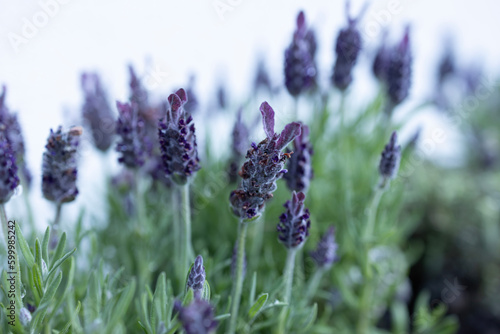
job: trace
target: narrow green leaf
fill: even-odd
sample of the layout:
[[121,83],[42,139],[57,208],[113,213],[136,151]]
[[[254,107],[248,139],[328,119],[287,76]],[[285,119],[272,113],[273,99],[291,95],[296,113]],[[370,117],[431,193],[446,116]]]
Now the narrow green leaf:
[[149,320],[149,314],[147,304],[148,306],[148,293],[143,293],[142,295],[141,302],[140,300],[141,306],[140,304],[142,315],[143,313],[144,324],[146,331],[148,334],[152,334],[153,332],[150,321]]
[[183,305],[187,305],[190,304],[194,297],[193,289],[189,288],[185,295],[183,302]]
[[107,333],[111,332],[111,331],[119,321],[125,315],[134,295],[136,287],[135,277],[126,288],[122,292],[119,299],[116,304],[111,314],[108,322],[106,326],[105,331]]
[[206,300],[209,301],[211,293],[210,286],[207,280],[205,280],[202,291],[201,298]]
[[38,268],[38,264],[35,263],[33,267],[32,273],[33,281],[35,287],[41,299],[42,297],[43,299],[44,292],[42,282],[42,276],[39,266]]
[[311,311],[308,316],[303,322],[303,326],[301,331],[300,332],[304,333],[308,333],[311,326],[312,326],[316,319],[317,315],[317,311],[318,307],[317,308],[317,303],[315,303],[312,308]]
[[47,288],[47,289],[40,302],[40,304],[34,314],[33,319],[31,323],[30,332],[34,332],[38,331],[40,326],[43,322],[47,311],[56,292],[61,282],[62,278],[62,273],[60,272],[56,277]]
[[16,223],[15,226],[17,241],[25,260],[29,268],[32,268],[35,262],[34,257],[31,251],[30,250],[29,246],[24,237],[21,231],[19,223]]
[[40,243],[37,237],[35,240],[35,261],[38,265],[41,270],[43,269],[42,262],[42,255]]
[[249,307],[255,303],[256,284],[257,278],[257,274],[255,271],[252,276],[252,281],[250,293],[249,300]]
[[48,274],[47,279],[47,281],[50,277],[63,262],[73,254],[76,250],[76,248],[73,249],[73,250],[67,253],[62,257],[54,263],[54,265]]
[[49,261],[48,254],[48,248],[50,237],[50,227],[48,226],[45,232],[44,237],[42,243],[42,257],[46,264],[48,265]]
[[214,316],[214,320],[219,321],[219,322],[226,319],[230,317],[231,315],[230,313],[226,313],[224,314],[219,315],[215,317]]
[[[155,329],[157,325],[160,321],[166,323],[167,309],[166,277],[165,273],[163,271],[159,277],[156,285],[155,292],[153,298],[151,313],[151,322]],[[157,315],[159,319],[155,319]]]
[[55,251],[52,257],[49,269],[50,270],[52,269],[55,263],[62,255],[64,251],[66,244],[66,234],[64,231],[60,238]]
[[250,309],[248,313],[249,318],[252,319],[256,316],[265,305],[268,299],[269,295],[268,293],[264,293],[263,295],[262,293],[254,304]]
[[62,329],[59,333],[60,334],[67,334],[73,322],[73,320],[77,315],[78,317],[79,310],[80,312],[81,304],[79,300],[75,310],[75,311],[71,316],[71,318],[67,323]]

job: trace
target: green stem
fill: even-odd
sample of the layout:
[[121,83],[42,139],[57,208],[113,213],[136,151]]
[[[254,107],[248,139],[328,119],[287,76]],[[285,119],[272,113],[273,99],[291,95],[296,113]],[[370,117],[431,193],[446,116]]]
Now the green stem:
[[278,333],[282,334],[286,333],[286,323],[288,310],[290,306],[291,300],[291,295],[293,282],[295,261],[296,254],[297,250],[295,249],[289,249],[287,253],[287,257],[284,272],[283,274],[284,278],[285,287],[284,298],[284,302],[289,304],[283,308],[281,312],[279,327]]
[[306,301],[308,301],[312,299],[317,291],[322,277],[325,270],[322,268],[318,268],[310,280],[308,286],[306,294]]
[[183,250],[181,254],[182,265],[181,280],[182,289],[184,289],[184,278],[187,274],[188,269],[191,262],[194,258],[194,252],[192,247],[191,238],[191,221],[190,202],[189,187],[189,183],[184,184],[186,185],[181,186],[181,199],[182,203],[181,218],[183,225],[182,237],[183,237],[181,246]]
[[254,225],[253,232],[252,244],[251,255],[249,258],[252,262],[252,266],[253,270],[257,270],[257,265],[259,261],[263,242],[265,234],[265,212],[263,212]]
[[342,179],[344,187],[345,201],[345,220],[348,225],[352,227],[352,195],[351,191],[352,187],[351,182],[351,177],[350,173],[351,169],[350,162],[350,156],[351,154],[349,144],[349,134],[346,127],[345,122],[345,107],[346,93],[342,91],[341,98],[339,107],[340,115],[340,139],[339,137],[340,145],[339,152],[341,152],[340,156],[343,162],[342,171]]
[[366,243],[370,237],[372,237],[373,233],[374,233],[377,210],[380,203],[381,198],[384,192],[384,188],[377,187],[371,201],[366,213],[367,215],[367,223],[365,229],[363,238]]
[[232,293],[231,304],[231,314],[228,333],[230,334],[234,334],[236,330],[237,321],[238,317],[238,311],[240,302],[243,283],[243,268],[244,264],[245,242],[246,235],[248,224],[241,221],[240,220],[238,230],[237,253],[236,272],[236,276],[234,279],[234,284]]

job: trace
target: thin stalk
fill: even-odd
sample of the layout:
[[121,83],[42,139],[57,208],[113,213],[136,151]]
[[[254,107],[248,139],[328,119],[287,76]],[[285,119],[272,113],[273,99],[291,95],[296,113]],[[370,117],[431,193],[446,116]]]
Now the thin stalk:
[[[59,226],[61,217],[62,207],[62,203],[56,203],[56,211],[54,220],[52,224],[51,229],[50,248],[54,250],[57,245],[59,238]],[[35,233],[35,231],[32,232]]]
[[248,224],[240,221],[238,225],[237,257],[236,268],[236,277],[234,278],[234,282],[231,301],[231,314],[228,333],[230,334],[234,334],[236,330],[237,321],[238,317],[238,311],[240,302],[243,283],[243,269],[244,263],[245,243],[246,235]]
[[373,235],[376,219],[377,211],[380,201],[385,189],[385,181],[383,181],[381,185],[377,186],[367,211],[366,210],[367,218],[367,222],[364,235],[362,239],[364,243],[363,248],[363,261],[362,270],[364,282],[361,292],[360,306],[357,325],[357,334],[363,334],[368,333],[371,321],[371,317],[370,313],[371,307],[371,300],[374,288],[371,275],[372,275],[369,260],[369,238]]
[[324,268],[318,268],[314,274],[309,281],[309,282],[306,294],[306,301],[307,301],[311,300],[318,289],[322,277],[325,271]]
[[254,225],[253,232],[251,255],[249,258],[252,262],[252,267],[255,271],[257,268],[257,264],[261,254],[262,246],[265,234],[265,212],[263,212]]
[[343,162],[342,170],[342,179],[344,187],[345,199],[345,217],[346,223],[350,226],[352,226],[352,208],[351,179],[350,170],[351,172],[350,159],[349,134],[346,128],[345,123],[345,107],[346,93],[342,91],[341,98],[339,107],[340,115],[340,145],[339,150],[341,153],[340,155]]
[[287,257],[284,272],[283,274],[284,278],[285,287],[284,298],[284,302],[289,304],[283,308],[281,312],[279,327],[278,333],[282,334],[286,333],[286,322],[288,310],[290,306],[293,281],[296,252],[296,249],[289,249],[287,253]]
[[[182,233],[183,239],[180,239],[183,241],[181,246],[183,249],[181,261],[182,261],[182,267],[181,278],[184,278],[189,268],[190,263],[194,257],[194,252],[192,247],[191,238],[191,215],[190,206],[189,187],[189,183],[187,183],[180,187],[181,193],[182,210],[181,211],[181,218],[183,225],[183,231]],[[184,289],[183,284],[184,284],[183,279],[181,279],[182,289]]]

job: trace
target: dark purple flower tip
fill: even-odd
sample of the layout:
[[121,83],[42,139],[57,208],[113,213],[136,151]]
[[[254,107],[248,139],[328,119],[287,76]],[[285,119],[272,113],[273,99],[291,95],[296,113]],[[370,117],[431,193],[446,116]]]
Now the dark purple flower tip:
[[263,124],[264,130],[268,138],[273,138],[274,134],[275,134],[274,130],[275,120],[275,113],[273,109],[267,102],[263,102],[260,107],[260,109],[263,119]]
[[385,147],[382,153],[379,167],[379,171],[381,176],[388,179],[394,179],[396,175],[397,171],[399,167],[401,156],[401,146],[397,144],[397,133],[394,131],[391,136],[389,143]]
[[83,131],[81,127],[72,127],[66,132],[62,132],[62,127],[58,127],[57,131],[50,130],[50,134],[47,140],[46,149],[43,155],[42,174],[42,191],[45,198],[58,204],[73,201],[78,193],[76,185],[77,175],[77,149],[79,142],[79,138]]
[[181,88],[177,90],[175,94],[179,97],[183,104],[187,102],[188,100],[186,92],[183,88]]
[[318,243],[316,250],[309,253],[318,266],[319,267],[325,269],[329,269],[334,262],[338,260],[337,253],[338,246],[335,240],[335,228],[332,226],[327,230]]
[[206,300],[196,298],[187,306],[184,308],[179,300],[174,303],[174,309],[178,312],[180,320],[186,334],[206,334],[213,333],[217,327],[218,322],[214,320],[214,311],[212,305]]
[[305,15],[303,11],[300,11],[297,17],[297,30],[302,30],[306,28],[305,17]]
[[198,255],[196,258],[194,263],[189,273],[186,285],[186,290],[190,288],[193,289],[194,294],[195,298],[201,298],[201,295],[205,281],[206,276],[205,269],[203,265],[203,259],[201,255]]
[[309,234],[310,222],[309,217],[310,217],[308,209],[304,208],[305,193],[300,192],[298,193],[294,191],[292,193],[292,199],[286,202],[285,205],[286,210],[280,217],[280,221],[277,226],[278,236],[279,241],[284,244],[285,247],[291,249],[302,247]]

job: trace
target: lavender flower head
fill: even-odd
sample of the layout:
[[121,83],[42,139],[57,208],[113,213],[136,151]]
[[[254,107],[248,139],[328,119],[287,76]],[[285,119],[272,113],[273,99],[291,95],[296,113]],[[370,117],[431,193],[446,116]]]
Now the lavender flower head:
[[184,307],[181,305],[180,301],[175,301],[174,307],[179,313],[179,318],[186,334],[206,334],[213,333],[217,327],[217,321],[214,320],[214,311],[212,305],[207,301],[203,299],[199,299],[195,298],[188,306]]
[[203,259],[201,255],[198,255],[196,258],[194,263],[189,273],[186,284],[186,291],[190,288],[193,289],[194,295],[196,298],[200,298],[202,293],[205,281],[206,276],[205,269],[203,265]]
[[337,57],[334,66],[332,78],[331,78],[333,85],[342,91],[346,90],[353,80],[352,71],[357,61],[362,45],[361,35],[358,29],[357,24],[366,7],[362,11],[358,18],[354,19],[349,16],[350,1],[346,1],[346,14],[348,21],[348,26],[340,31],[336,41],[335,52]]
[[286,171],[284,168],[285,162],[291,155],[287,153],[282,153],[282,151],[296,136],[300,135],[300,124],[295,122],[286,125],[283,131],[279,134],[274,132],[274,111],[268,103],[264,101],[260,108],[263,119],[264,130],[267,136],[265,139],[258,144],[252,143],[252,148],[247,151],[246,160],[239,173],[242,179],[238,188],[230,193],[230,202],[232,207],[233,213],[241,219],[252,219],[258,216],[264,208],[265,202],[272,198],[272,194],[277,188],[276,182]]
[[2,135],[0,135],[0,204],[4,204],[10,199],[19,183],[19,179],[17,175],[17,171],[16,158],[10,144],[6,138]]
[[101,84],[99,76],[95,73],[84,73],[81,77],[81,83],[83,91],[85,95],[85,101],[82,110],[83,116],[90,128],[94,143],[97,149],[103,152],[107,151],[112,144],[113,136],[115,129],[115,120],[109,104],[108,99]]
[[131,169],[135,169],[141,167],[145,161],[145,146],[144,142],[145,122],[139,114],[135,103],[123,103],[117,102],[117,107],[119,112],[119,116],[116,125],[116,132],[120,139],[116,147],[117,152],[120,153],[119,162]]
[[194,124],[192,116],[186,114],[183,106],[187,101],[187,97],[186,93],[183,89],[179,89],[175,94],[171,94],[168,98],[169,106],[165,119],[160,121],[158,133],[164,169],[167,176],[171,177],[174,182],[181,185],[187,183],[190,177],[201,168],[199,162]]
[[399,167],[401,156],[401,146],[396,144],[397,142],[397,133],[393,132],[390,139],[389,143],[385,147],[381,155],[381,158],[379,166],[379,172],[384,180],[393,179],[395,178]]
[[412,58],[409,40],[409,27],[407,27],[402,40],[391,53],[388,64],[386,77],[388,94],[392,107],[397,106],[407,98],[411,84],[412,64]]
[[313,152],[312,146],[309,140],[309,129],[307,125],[301,124],[301,134],[294,139],[293,143],[294,147],[294,151],[288,163],[287,168],[288,172],[284,176],[288,186],[291,190],[300,191],[306,193],[309,187],[310,181],[313,177],[312,163],[311,159]]
[[79,144],[79,139],[83,131],[81,127],[71,127],[68,132],[63,132],[60,125],[55,133],[51,128],[43,156],[42,175],[42,191],[45,198],[58,204],[74,201],[79,191],[76,186],[77,174],[77,148]]
[[310,217],[309,210],[304,207],[305,194],[302,192],[297,193],[293,190],[292,195],[292,200],[288,200],[283,206],[287,209],[280,217],[280,221],[277,226],[278,236],[279,241],[288,249],[296,249],[302,247],[306,239],[309,235],[310,222],[309,217]]
[[297,26],[290,46],[286,49],[285,54],[284,75],[285,73],[285,84],[288,91],[292,96],[296,97],[303,92],[313,87],[315,84],[317,72],[316,66],[314,62],[314,54],[316,47],[314,36],[313,38],[310,32],[308,36],[308,30],[306,26],[305,17],[304,13],[301,11],[297,18]]
[[338,258],[336,254],[338,246],[335,240],[335,229],[332,225],[325,233],[320,240],[317,245],[317,249],[309,253],[313,259],[319,267],[326,270],[329,269]]

